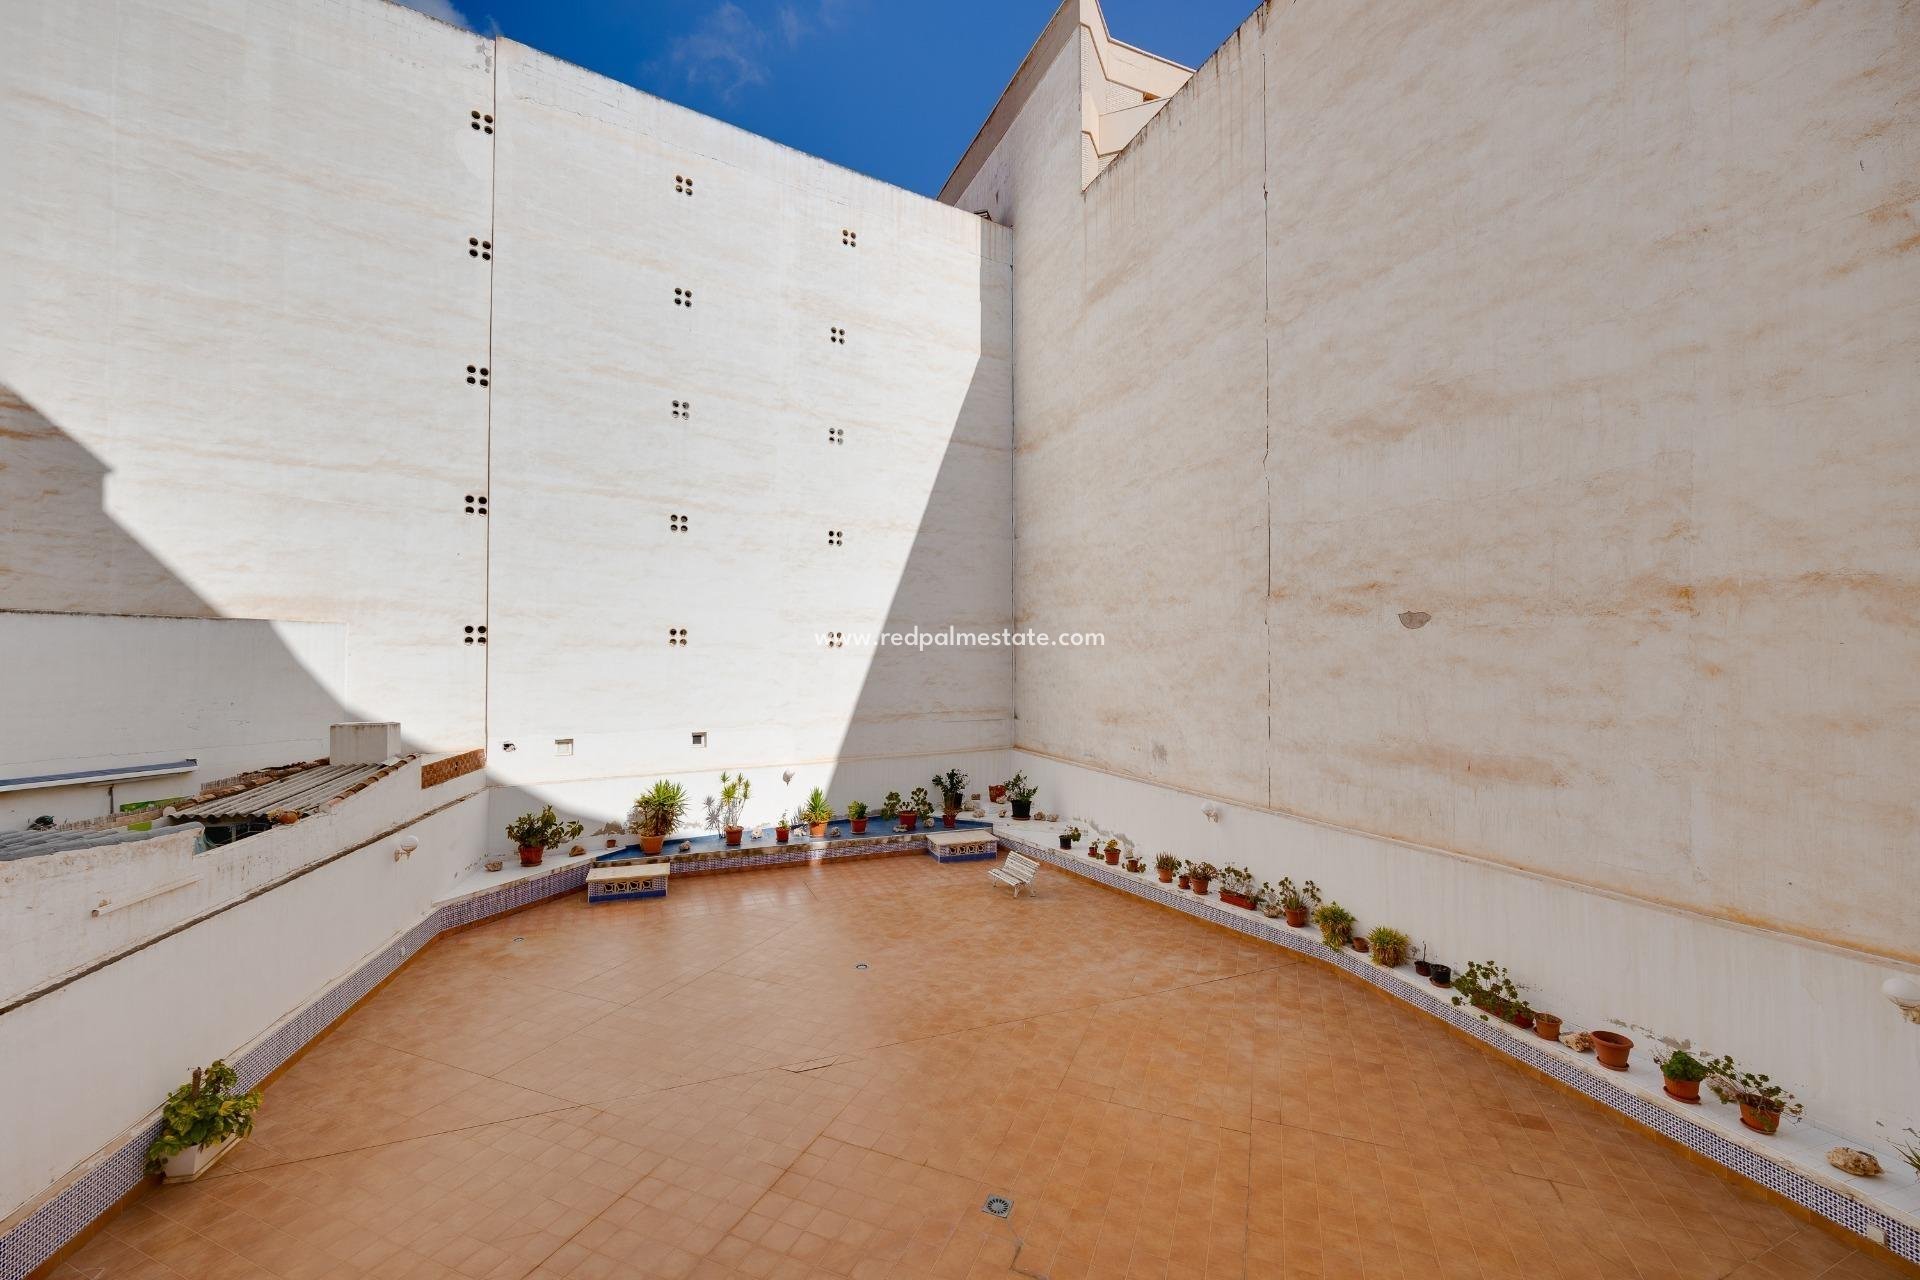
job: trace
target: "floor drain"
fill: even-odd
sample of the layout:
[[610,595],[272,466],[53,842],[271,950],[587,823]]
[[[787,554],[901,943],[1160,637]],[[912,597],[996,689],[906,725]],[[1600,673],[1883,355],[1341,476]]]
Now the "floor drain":
[[512,943],[519,943],[524,941],[524,936],[517,936],[512,939]]
[[1009,1218],[1012,1205],[1010,1199],[1002,1196],[990,1196],[986,1201],[983,1207],[983,1212],[1004,1220]]
[[869,968],[868,964],[864,963],[858,963],[853,967],[857,970],[863,971]]

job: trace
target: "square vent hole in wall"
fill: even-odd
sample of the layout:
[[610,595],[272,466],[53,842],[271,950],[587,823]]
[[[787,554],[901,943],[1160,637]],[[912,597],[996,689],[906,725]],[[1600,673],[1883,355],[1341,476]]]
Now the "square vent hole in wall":
[[688,643],[688,632],[686,628],[670,628],[668,642],[670,646],[685,647]]
[[687,532],[689,516],[677,514],[670,514],[670,532]]
[[830,327],[830,342],[837,344],[844,345],[846,342],[845,329],[840,327]]
[[694,181],[691,177],[675,174],[675,192],[691,198],[693,192]]
[[707,744],[707,733],[704,731],[693,731],[691,734],[691,745],[694,747],[705,747]]
[[829,529],[827,533],[828,545],[834,547],[839,547],[843,545],[844,535],[843,531]]
[[672,416],[677,419],[689,419],[691,414],[691,402],[676,399],[671,402],[672,408]]
[[830,443],[835,444],[844,444],[845,440],[845,433],[844,429],[836,427],[828,427],[828,438]]
[[554,740],[555,755],[569,757],[574,754],[574,738],[558,738]]

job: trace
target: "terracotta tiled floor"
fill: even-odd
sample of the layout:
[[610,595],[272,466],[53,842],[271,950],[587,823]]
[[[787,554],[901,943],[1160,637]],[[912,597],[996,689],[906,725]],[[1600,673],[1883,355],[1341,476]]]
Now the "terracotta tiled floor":
[[[1215,1280],[1521,1277],[1894,1277],[1895,1270],[1701,1170],[1644,1134],[1322,966],[1045,870],[1037,897],[1014,901],[973,866],[902,859],[677,880],[668,900],[589,906],[577,895],[439,941],[269,1088],[254,1135],[206,1181],[147,1193],[57,1271],[60,1277],[424,1277],[882,1280],[887,1277]],[[980,1212],[995,1193],[1015,1202],[1006,1223]]]

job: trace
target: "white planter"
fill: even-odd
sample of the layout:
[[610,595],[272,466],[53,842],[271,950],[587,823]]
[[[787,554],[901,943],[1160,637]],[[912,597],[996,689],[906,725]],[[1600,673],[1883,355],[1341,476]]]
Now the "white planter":
[[233,1137],[211,1146],[190,1148],[169,1158],[163,1169],[164,1183],[171,1184],[190,1182],[203,1175],[228,1152],[245,1139],[238,1137]]

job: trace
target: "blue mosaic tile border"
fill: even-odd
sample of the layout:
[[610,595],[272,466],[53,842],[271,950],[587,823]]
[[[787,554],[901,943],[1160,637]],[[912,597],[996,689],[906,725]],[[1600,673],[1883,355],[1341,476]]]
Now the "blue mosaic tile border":
[[[403,962],[440,933],[583,888],[589,863],[585,860],[551,875],[518,880],[439,908],[233,1061],[242,1088],[251,1089],[290,1059],[400,967]],[[137,1186],[144,1174],[145,1153],[161,1127],[156,1119],[0,1236],[0,1280],[23,1280]]]
[[1216,898],[1177,897],[1148,886],[1149,876],[1107,867],[1105,863],[1001,835],[999,844],[1039,861],[1184,913],[1331,964],[1409,1004],[1439,1018],[1494,1049],[1533,1068],[1835,1224],[1870,1241],[1881,1235],[1888,1249],[1902,1259],[1920,1264],[1920,1230],[1806,1176],[1795,1168],[1732,1143],[1713,1130],[1648,1101],[1569,1060],[1540,1048],[1440,999],[1421,999],[1416,990],[1356,952],[1327,948],[1318,938],[1255,914],[1223,906]]

